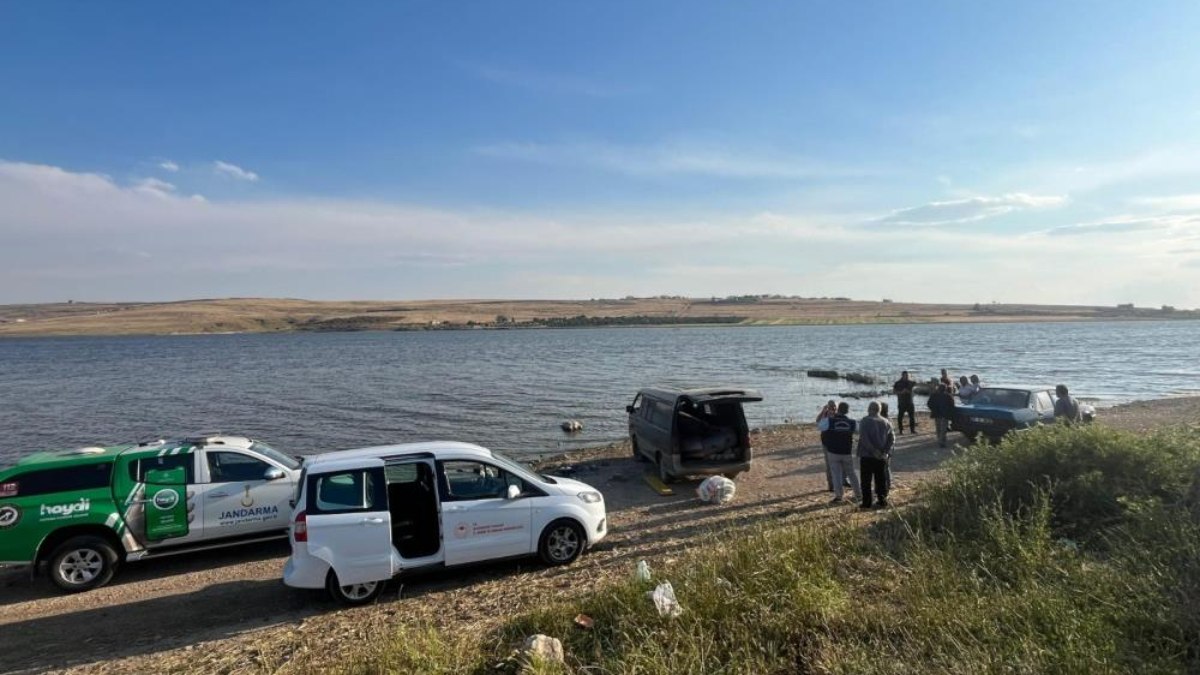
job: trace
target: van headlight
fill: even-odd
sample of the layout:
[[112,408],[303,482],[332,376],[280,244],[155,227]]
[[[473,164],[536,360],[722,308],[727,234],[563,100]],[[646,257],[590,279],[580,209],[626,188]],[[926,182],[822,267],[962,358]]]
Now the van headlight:
[[595,491],[584,491],[577,494],[577,497],[586,503],[591,504],[602,502],[602,498],[601,494]]

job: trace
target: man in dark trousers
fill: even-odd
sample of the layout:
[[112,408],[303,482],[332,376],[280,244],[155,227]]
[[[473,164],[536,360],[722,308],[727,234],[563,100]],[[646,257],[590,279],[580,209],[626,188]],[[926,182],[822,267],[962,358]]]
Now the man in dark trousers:
[[945,448],[949,423],[954,416],[955,410],[954,398],[944,384],[939,384],[935,393],[931,394],[927,404],[934,423],[938,441],[940,447]]
[[902,371],[900,379],[894,383],[893,390],[897,398],[898,415],[897,420],[897,433],[903,434],[903,423],[905,412],[909,417],[910,433],[916,433],[915,411],[913,393],[914,381],[910,379],[908,371]]
[[[872,401],[868,407],[868,416],[859,421],[859,430],[858,453],[862,478],[862,499],[860,508],[886,508],[889,489],[887,477],[888,462],[895,444],[895,436],[889,421],[879,415],[880,409],[879,403]],[[872,505],[872,485],[874,485],[875,501]]]
[[832,474],[831,478],[832,488],[835,495],[831,503],[839,504],[844,502],[843,478],[849,479],[856,501],[860,495],[860,488],[853,464],[853,436],[857,426],[854,420],[848,417],[849,405],[843,401],[838,405],[836,414],[829,419],[828,427],[821,432],[821,440],[826,452],[826,458]]

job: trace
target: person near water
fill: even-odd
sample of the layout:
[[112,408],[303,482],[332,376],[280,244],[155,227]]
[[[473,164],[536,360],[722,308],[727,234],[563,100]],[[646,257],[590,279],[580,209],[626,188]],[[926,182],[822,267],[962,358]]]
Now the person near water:
[[[890,494],[892,490],[892,474],[889,460],[885,474],[886,482],[888,493]],[[889,418],[889,404],[885,401],[880,401],[880,416],[885,420]]]
[[821,433],[821,439],[825,452],[827,461],[831,469],[831,483],[834,493],[831,503],[839,504],[844,502],[844,494],[843,479],[848,479],[856,501],[860,496],[860,485],[854,470],[853,459],[853,437],[857,427],[855,420],[848,418],[849,406],[845,401],[838,404],[837,413],[829,419],[828,429]]
[[897,398],[897,433],[903,434],[903,426],[904,415],[908,413],[910,433],[916,433],[915,409],[913,399],[913,390],[915,382],[909,378],[909,372],[906,370],[901,372],[901,377],[893,384],[893,391]]
[[930,411],[930,416],[933,420],[939,445],[942,448],[946,447],[946,441],[949,424],[954,415],[955,406],[954,399],[943,384],[938,384],[936,391],[929,398],[927,404]]
[[[977,394],[979,390],[978,384],[970,382],[966,375],[959,377],[958,397],[963,404],[969,403],[971,398]],[[976,383],[979,377],[975,376]]]
[[1082,422],[1082,418],[1079,404],[1077,400],[1069,395],[1068,388],[1062,384],[1056,385],[1056,392],[1057,398],[1054,405],[1054,414],[1056,421],[1070,425]]
[[[815,421],[818,431],[823,432],[828,430],[829,420],[837,414],[837,405],[834,400],[829,400],[826,404],[819,412]],[[825,472],[827,483],[827,491],[832,492],[834,491],[830,464],[827,457],[825,459]],[[844,479],[843,486],[849,487],[849,481]]]
[[[880,408],[879,403],[872,401],[868,407],[868,415],[859,422],[858,452],[861,475],[861,501],[860,508],[882,508],[887,506],[888,489],[886,471],[895,443],[895,437],[890,422],[879,415]],[[874,491],[874,502],[872,502],[872,491]]]
[[953,393],[954,391],[954,384],[952,379],[950,375],[948,374],[947,369],[943,368],[941,371],[941,375],[939,381],[942,384],[946,385],[948,389]]

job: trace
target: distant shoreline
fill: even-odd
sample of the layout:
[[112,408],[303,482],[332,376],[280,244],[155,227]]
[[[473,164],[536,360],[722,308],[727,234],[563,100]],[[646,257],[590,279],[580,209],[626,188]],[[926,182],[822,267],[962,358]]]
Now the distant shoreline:
[[741,296],[730,298],[694,298],[668,297],[559,301],[499,300],[407,301],[322,301],[240,298],[148,303],[68,303],[0,306],[0,337],[149,336],[305,332],[424,331],[453,330],[530,330],[558,328],[745,326],[894,325],[946,323],[1020,323],[1189,320],[1200,319],[1200,311],[1156,308],[1014,304],[936,304],[772,296]]

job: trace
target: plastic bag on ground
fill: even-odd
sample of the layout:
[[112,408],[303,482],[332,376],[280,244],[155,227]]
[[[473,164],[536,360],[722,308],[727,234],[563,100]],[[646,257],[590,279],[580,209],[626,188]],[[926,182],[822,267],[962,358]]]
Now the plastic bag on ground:
[[640,560],[637,564],[634,575],[636,580],[640,582],[651,582],[651,574],[648,563],[644,560]]
[[729,502],[734,498],[736,491],[736,485],[734,481],[722,476],[711,476],[700,483],[696,490],[698,498],[702,501],[714,504],[724,504]]
[[648,593],[656,608],[660,616],[669,616],[674,618],[680,615],[683,610],[676,598],[672,586],[670,582],[663,582],[657,586],[654,590]]

